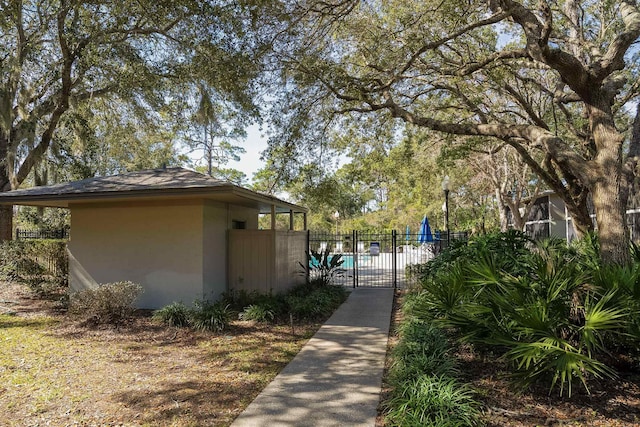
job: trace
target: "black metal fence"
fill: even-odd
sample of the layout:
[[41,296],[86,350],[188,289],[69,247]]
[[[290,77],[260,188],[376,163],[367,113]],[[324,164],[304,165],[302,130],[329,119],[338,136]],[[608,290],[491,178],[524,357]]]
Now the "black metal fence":
[[452,232],[447,236],[446,232],[434,232],[432,241],[421,243],[418,234],[407,234],[393,230],[382,232],[371,232],[353,231],[349,233],[342,233],[310,232],[309,239],[310,250],[319,251],[327,251],[331,254],[341,254],[343,261],[342,267],[345,271],[344,275],[336,280],[336,284],[355,287],[405,287],[412,284],[413,278],[407,273],[412,265],[425,263],[436,256],[454,240],[467,240],[468,236],[466,232]]
[[45,230],[28,230],[16,229],[16,240],[39,239],[59,239],[61,240],[69,238],[69,229]]

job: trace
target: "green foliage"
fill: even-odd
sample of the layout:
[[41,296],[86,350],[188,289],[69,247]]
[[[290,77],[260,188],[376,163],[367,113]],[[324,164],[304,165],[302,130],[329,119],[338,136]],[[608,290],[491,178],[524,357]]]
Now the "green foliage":
[[471,389],[452,378],[435,376],[424,374],[402,383],[395,389],[392,396],[386,404],[390,408],[386,414],[388,425],[409,427],[416,426],[459,427],[480,425],[479,420],[480,416],[479,405],[473,400],[473,393]]
[[153,318],[158,320],[164,324],[169,326],[184,327],[189,326],[191,323],[190,319],[191,311],[186,305],[180,302],[175,302],[153,312]]
[[90,321],[96,324],[112,324],[117,326],[130,317],[134,311],[133,303],[143,291],[142,286],[128,281],[118,282],[98,285],[96,288],[83,290],[71,293],[69,300],[69,313],[85,320]]
[[5,241],[0,244],[0,279],[14,281],[28,285],[33,290],[39,293],[47,293],[51,290],[66,286],[68,279],[68,257],[66,249],[66,242],[54,240],[18,240],[14,241]]
[[348,292],[343,286],[322,286],[313,288],[307,285],[303,285],[293,290],[286,298],[289,312],[299,319],[316,320],[328,316],[343,303],[346,299]]
[[219,332],[223,331],[229,324],[231,317],[231,311],[229,306],[222,303],[211,303],[207,301],[197,301],[191,313],[191,326],[197,330]]
[[557,240],[543,242],[529,250],[527,240],[513,233],[492,236],[473,242],[461,252],[450,253],[427,268],[422,283],[422,288],[408,305],[412,314],[424,319],[432,319],[439,324],[457,329],[463,340],[497,351],[513,364],[515,380],[524,388],[535,382],[546,382],[552,390],[557,387],[561,395],[565,392],[570,395],[576,382],[588,389],[588,380],[615,376],[615,372],[605,364],[607,350],[623,345],[630,349],[637,349],[640,336],[638,332],[638,302],[640,275],[638,267],[600,266],[593,242],[582,243],[582,248],[569,247]]
[[390,377],[393,384],[399,384],[418,377],[425,373],[438,377],[446,376],[451,377],[455,374],[454,358],[451,354],[451,347],[445,334],[438,328],[432,324],[414,318],[402,323],[400,330],[400,341],[393,351],[392,359],[393,363],[390,370]]
[[57,231],[66,228],[68,229],[70,225],[70,213],[68,209],[52,208],[46,208],[30,206],[20,206],[14,219],[18,228],[23,229],[35,229],[49,231]]
[[[327,286],[333,284],[335,279],[338,278],[343,277],[346,270],[341,267],[344,262],[342,258],[342,254],[331,254],[328,248],[326,250],[316,251],[312,249],[307,255],[309,272],[309,280],[317,283],[323,286]],[[306,274],[306,267],[301,264],[302,269]]]
[[317,320],[329,315],[345,301],[348,295],[347,289],[341,286],[328,286],[320,280],[295,286],[286,292],[277,294],[261,294],[257,292],[235,291],[227,293],[223,296],[223,301],[236,311],[240,312],[239,317],[243,320],[251,320],[265,322],[289,321],[289,316],[293,315],[297,320]]
[[269,322],[274,320],[275,316],[275,312],[263,305],[254,304],[256,305],[248,305],[239,315],[240,320],[250,320],[260,322]]
[[265,294],[260,293],[254,290],[249,292],[244,290],[238,291],[232,290],[223,294],[222,299],[231,309],[239,313],[239,317],[243,320],[252,320],[264,322],[284,319],[287,310],[284,295],[271,293]]
[[480,412],[472,390],[455,379],[457,373],[451,347],[444,332],[431,323],[419,319],[408,313],[399,330],[399,342],[393,351],[389,379],[393,388],[390,398],[385,403],[385,419],[388,425],[399,426],[415,426],[419,425],[440,426],[473,426],[479,424]]

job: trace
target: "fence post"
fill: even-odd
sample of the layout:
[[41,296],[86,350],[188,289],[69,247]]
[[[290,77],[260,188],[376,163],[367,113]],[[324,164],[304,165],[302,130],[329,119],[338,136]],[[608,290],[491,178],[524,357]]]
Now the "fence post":
[[397,289],[397,232],[394,228],[394,230],[392,230],[392,265],[393,285],[394,289]]
[[354,290],[357,286],[358,282],[358,250],[357,231],[353,229],[352,233],[353,257],[353,286]]

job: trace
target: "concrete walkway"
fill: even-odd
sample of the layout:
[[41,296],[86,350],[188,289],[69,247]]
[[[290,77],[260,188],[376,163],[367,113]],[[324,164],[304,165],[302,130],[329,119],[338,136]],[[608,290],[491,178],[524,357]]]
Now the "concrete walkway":
[[347,300],[306,344],[300,352],[260,394],[233,423],[231,427],[294,426],[374,426],[377,412],[389,330],[394,289],[384,288],[356,288]]

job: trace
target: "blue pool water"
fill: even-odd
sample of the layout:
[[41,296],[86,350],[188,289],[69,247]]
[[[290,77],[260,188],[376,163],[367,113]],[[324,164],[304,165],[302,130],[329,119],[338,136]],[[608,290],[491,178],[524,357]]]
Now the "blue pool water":
[[[344,261],[341,265],[340,267],[346,269],[350,269],[354,267],[354,259],[353,255],[342,255],[341,259]],[[368,260],[370,256],[368,255],[360,255],[358,258],[359,262],[363,262]],[[310,262],[310,266],[312,267],[318,263],[316,261],[312,259]],[[329,258],[329,263],[331,260],[331,255]]]

